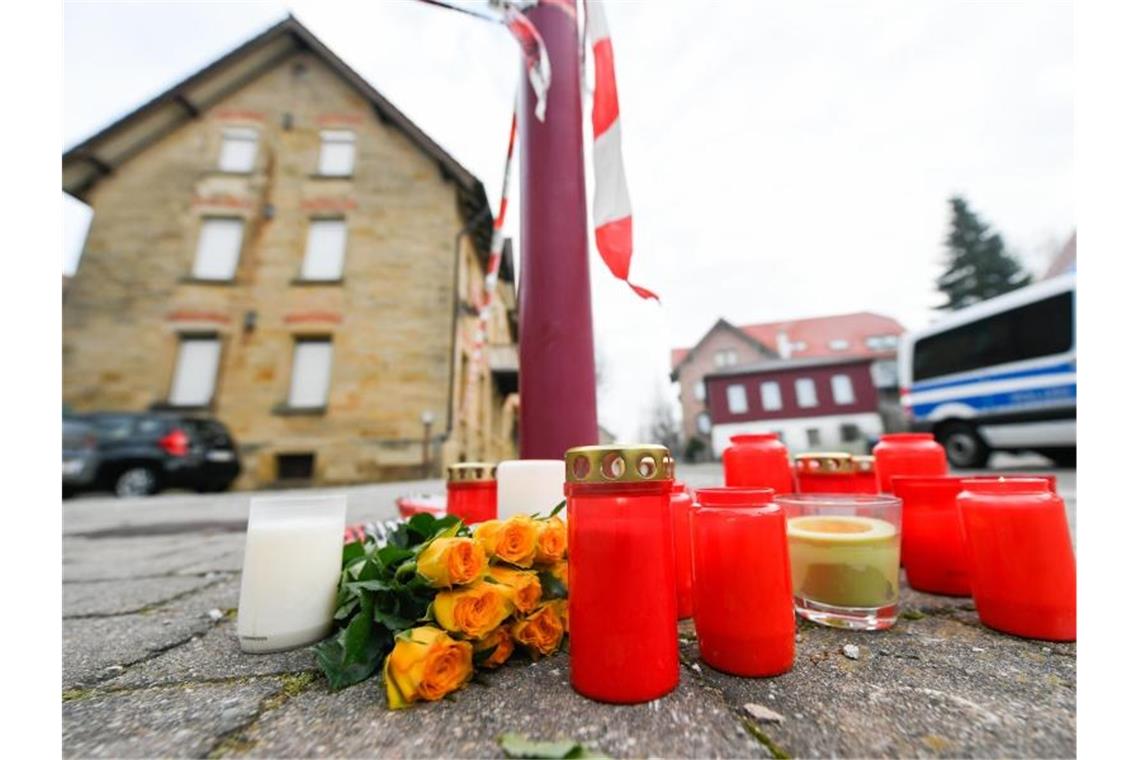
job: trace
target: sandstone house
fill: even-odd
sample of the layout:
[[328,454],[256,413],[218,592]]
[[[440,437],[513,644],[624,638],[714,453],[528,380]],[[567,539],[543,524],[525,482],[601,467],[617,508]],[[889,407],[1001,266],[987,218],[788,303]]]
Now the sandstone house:
[[476,308],[486,271],[493,218],[481,183],[293,18],[288,18],[65,153],[62,187],[92,208],[93,216],[78,269],[68,286],[63,309],[63,402],[76,411],[178,409],[215,416],[230,427],[243,453],[243,488],[297,482],[337,484],[437,474],[449,462],[515,457],[518,369],[513,273],[509,254],[503,262],[483,356],[475,355]]

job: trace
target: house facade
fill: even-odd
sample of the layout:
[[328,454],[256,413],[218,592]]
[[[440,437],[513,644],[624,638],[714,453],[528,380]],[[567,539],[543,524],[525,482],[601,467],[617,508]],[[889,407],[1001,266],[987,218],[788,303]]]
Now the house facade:
[[67,286],[63,310],[63,402],[74,411],[172,409],[212,415],[229,426],[240,447],[244,469],[239,488],[284,483],[336,484],[425,476],[455,461],[514,457],[518,370],[513,276],[509,255],[505,258],[487,331],[488,349],[476,356],[477,309],[489,253],[491,214],[482,184],[303,27],[290,17],[64,154],[63,190],[91,206],[93,215],[78,269]]
[[718,458],[730,443],[731,436],[744,433],[776,432],[792,454],[808,451],[847,451],[864,454],[869,438],[879,436],[884,430],[879,408],[879,394],[872,375],[872,358],[862,357],[843,359],[817,358],[770,361],[718,371],[706,376],[707,404],[711,421],[711,439],[713,452]]

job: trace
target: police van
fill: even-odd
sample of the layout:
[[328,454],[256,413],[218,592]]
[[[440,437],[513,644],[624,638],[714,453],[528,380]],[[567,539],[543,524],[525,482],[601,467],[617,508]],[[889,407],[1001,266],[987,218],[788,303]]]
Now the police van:
[[945,448],[952,465],[964,468],[985,466],[992,451],[1036,451],[1066,467],[1076,463],[1076,400],[1075,273],[1070,272],[955,311],[929,327],[903,335],[899,347],[900,400],[912,431],[932,431]]

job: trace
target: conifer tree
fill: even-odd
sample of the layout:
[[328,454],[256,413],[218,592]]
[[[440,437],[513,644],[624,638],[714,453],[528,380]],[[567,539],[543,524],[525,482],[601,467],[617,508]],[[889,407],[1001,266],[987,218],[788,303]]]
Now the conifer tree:
[[949,201],[952,212],[950,228],[944,243],[947,254],[946,270],[937,280],[937,287],[946,297],[947,301],[936,308],[944,310],[955,310],[1019,288],[1029,283],[1032,279],[1015,256],[1006,252],[1001,235],[995,232],[972,211],[963,197],[954,195]]

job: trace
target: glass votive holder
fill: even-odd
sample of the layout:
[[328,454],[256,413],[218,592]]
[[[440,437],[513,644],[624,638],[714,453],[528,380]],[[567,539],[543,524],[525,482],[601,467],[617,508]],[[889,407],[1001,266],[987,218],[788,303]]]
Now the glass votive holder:
[[697,488],[693,513],[694,585],[694,619],[701,658],[712,667],[731,674],[751,677],[774,676],[791,670],[795,656],[795,615],[789,564],[785,514],[773,501],[774,490],[767,488]]
[[901,500],[889,495],[815,493],[777,496],[776,501],[786,512],[789,554],[795,609],[802,617],[827,626],[860,630],[879,630],[891,627],[896,622],[898,610]]
[[997,630],[1023,637],[1059,641],[1074,641],[1076,637],[1076,573],[1075,558],[1063,502],[1043,478],[965,478],[957,502],[966,547],[975,604],[981,623]]
[[962,486],[962,478],[950,476],[895,476],[892,481],[895,495],[902,500],[902,532],[901,555],[909,587],[925,592],[953,596],[970,596],[970,578],[956,500]]
[[466,462],[453,464],[447,467],[447,514],[457,516],[467,525],[472,525],[497,518],[497,492],[495,474],[497,468],[493,464],[481,462]]
[[693,613],[693,569],[691,535],[691,516],[693,500],[685,484],[674,480],[670,497],[670,507],[673,523],[674,556],[676,569],[677,609],[678,620],[691,618]]
[[254,653],[286,650],[319,641],[331,631],[341,567],[346,517],[346,496],[338,495],[287,497],[253,497],[251,501],[241,581],[237,626],[241,650]]
[[499,463],[497,470],[497,482],[498,518],[505,520],[516,515],[547,514],[564,500],[565,464],[563,460],[536,460],[507,460]]

